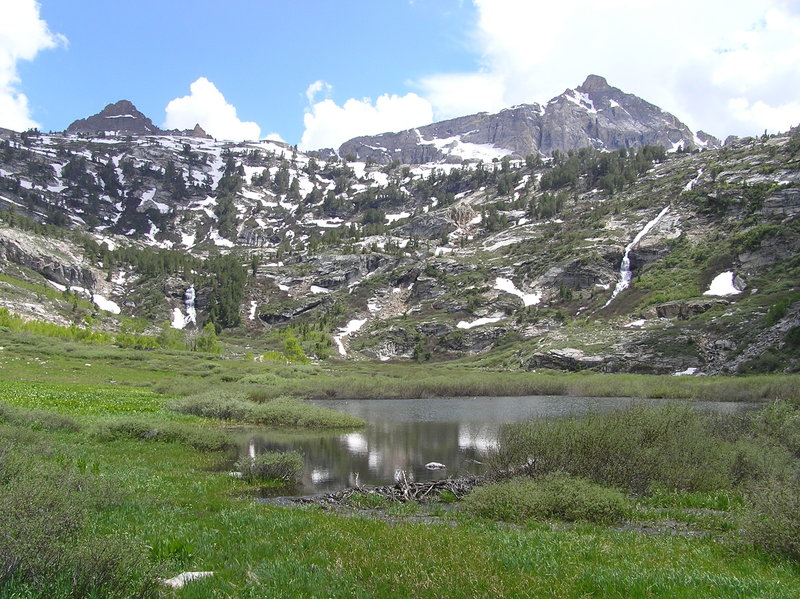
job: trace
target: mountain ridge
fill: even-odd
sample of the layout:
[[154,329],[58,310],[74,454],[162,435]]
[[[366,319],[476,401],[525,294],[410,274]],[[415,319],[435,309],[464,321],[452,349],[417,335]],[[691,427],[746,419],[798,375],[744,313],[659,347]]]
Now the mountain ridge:
[[0,305],[27,317],[85,329],[128,330],[133,322],[156,339],[182,335],[189,341],[208,322],[261,350],[280,352],[286,336],[296,336],[305,354],[316,359],[439,360],[468,357],[493,368],[592,370],[657,373],[791,370],[800,364],[793,331],[800,325],[800,264],[800,129],[786,134],[734,140],[721,149],[668,153],[660,145],[608,152],[586,147],[549,157],[533,154],[522,160],[507,155],[496,162],[386,164],[311,156],[283,143],[269,141],[234,143],[181,135],[72,135],[0,132]]
[[493,113],[481,112],[399,132],[357,137],[343,143],[337,151],[340,156],[352,155],[359,160],[372,160],[384,164],[398,160],[402,163],[413,164],[481,159],[488,161],[508,155],[519,158],[535,153],[550,155],[555,151],[566,152],[588,146],[609,151],[642,147],[646,145],[661,145],[670,150],[721,147],[720,141],[702,131],[695,134],[676,117],[637,97],[610,86],[602,76],[590,75],[575,89],[568,89],[545,104],[522,104]]

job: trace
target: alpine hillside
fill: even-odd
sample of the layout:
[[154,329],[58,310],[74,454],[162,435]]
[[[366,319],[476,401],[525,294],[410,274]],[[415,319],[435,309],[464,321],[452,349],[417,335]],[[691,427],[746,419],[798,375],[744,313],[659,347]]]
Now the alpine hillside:
[[67,327],[84,335],[116,333],[118,343],[147,344],[186,343],[194,348],[203,328],[228,337],[230,352],[263,354],[268,359],[473,360],[489,367],[695,374],[794,371],[800,364],[800,129],[774,136],[720,141],[687,127],[670,114],[593,76],[548,102],[458,118],[409,131],[353,139],[334,152],[304,152],[274,141],[233,143],[213,140],[202,131],[161,131],[128,100],[108,105],[100,114],[76,121],[63,133],[0,131],[0,306],[15,317]]

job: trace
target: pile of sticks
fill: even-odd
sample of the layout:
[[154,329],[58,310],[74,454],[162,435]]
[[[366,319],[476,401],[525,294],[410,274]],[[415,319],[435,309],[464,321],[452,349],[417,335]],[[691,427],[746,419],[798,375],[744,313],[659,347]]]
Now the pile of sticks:
[[348,488],[338,492],[309,497],[296,498],[292,501],[300,503],[347,504],[349,499],[355,495],[365,495],[370,494],[377,495],[390,501],[400,503],[414,501],[418,502],[435,501],[439,500],[442,492],[447,491],[459,499],[477,486],[486,481],[486,477],[471,476],[462,478],[423,482],[410,482],[403,477],[392,485],[373,487],[360,486]]

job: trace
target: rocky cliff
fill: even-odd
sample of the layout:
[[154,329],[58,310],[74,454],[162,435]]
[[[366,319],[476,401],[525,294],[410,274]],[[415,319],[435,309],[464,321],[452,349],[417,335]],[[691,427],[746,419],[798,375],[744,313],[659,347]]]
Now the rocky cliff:
[[373,160],[385,165],[399,159],[400,163],[417,164],[432,162],[460,162],[464,160],[482,160],[486,162],[508,155],[520,158],[537,153],[548,156],[555,151],[566,152],[585,147],[607,150],[659,145],[671,150],[720,147],[720,141],[702,132],[695,134],[674,116],[639,98],[609,85],[603,77],[591,75],[576,89],[568,89],[545,104],[524,104],[492,114],[481,113],[440,122],[402,132],[358,137],[344,143],[339,149],[339,156],[352,155],[361,160]]

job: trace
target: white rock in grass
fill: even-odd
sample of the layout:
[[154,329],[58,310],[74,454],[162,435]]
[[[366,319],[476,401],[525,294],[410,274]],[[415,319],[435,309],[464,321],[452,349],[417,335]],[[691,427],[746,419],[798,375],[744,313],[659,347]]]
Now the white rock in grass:
[[426,469],[432,470],[436,470],[445,469],[446,467],[444,464],[436,462],[430,462],[425,465]]
[[161,580],[162,584],[177,589],[183,588],[186,583],[199,579],[205,578],[213,575],[215,572],[207,571],[197,571],[195,572],[184,572],[172,578]]

